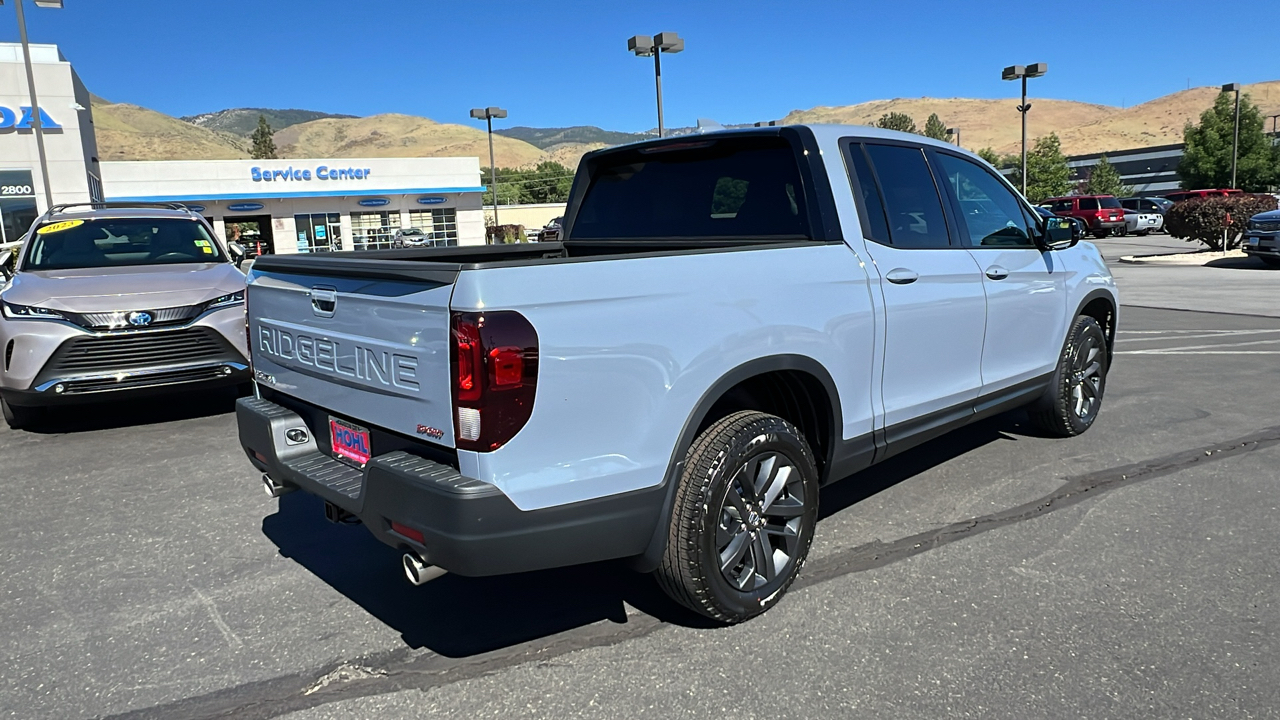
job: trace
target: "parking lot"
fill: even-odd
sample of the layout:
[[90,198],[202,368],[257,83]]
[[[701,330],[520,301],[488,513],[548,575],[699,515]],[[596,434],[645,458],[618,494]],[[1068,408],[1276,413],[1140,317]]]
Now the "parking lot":
[[[407,718],[439,713],[463,717],[920,717],[1267,717],[1280,708],[1280,624],[1277,508],[1280,504],[1280,316],[1280,273],[1246,267],[1233,286],[1217,268],[1118,268],[1124,310],[1103,412],[1094,429],[1074,441],[1038,438],[1020,413],[1005,414],[928,444],[825,490],[817,539],[798,584],[775,610],[740,627],[714,628],[672,604],[646,579],[614,563],[480,580],[449,576],[416,588],[404,581],[397,552],[374,541],[363,528],[328,524],[316,499],[297,493],[271,501],[238,447],[230,395],[187,397],[58,412],[33,433],[0,429],[0,494],[9,522],[0,544],[5,573],[0,640],[0,711],[20,718]],[[1157,237],[1100,242],[1110,260],[1138,249],[1186,243]],[[1196,309],[1198,293],[1228,298]]]

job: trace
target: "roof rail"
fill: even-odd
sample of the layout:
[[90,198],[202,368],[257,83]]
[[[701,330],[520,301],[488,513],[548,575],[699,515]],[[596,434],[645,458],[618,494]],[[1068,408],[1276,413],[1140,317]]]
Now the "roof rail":
[[49,216],[64,212],[70,208],[87,207],[94,209],[125,208],[155,208],[191,212],[184,204],[173,202],[115,202],[104,201],[94,202],[61,204],[51,207],[45,214]]

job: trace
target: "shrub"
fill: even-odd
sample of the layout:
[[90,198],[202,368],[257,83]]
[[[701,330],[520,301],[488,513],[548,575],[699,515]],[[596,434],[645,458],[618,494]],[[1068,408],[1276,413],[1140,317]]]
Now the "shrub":
[[486,240],[487,244],[503,244],[522,243],[527,241],[526,230],[525,226],[516,224],[502,224],[504,225],[490,226],[486,226]]
[[[1218,251],[1235,247],[1250,218],[1257,214],[1277,209],[1277,200],[1274,196],[1242,194],[1222,197],[1195,198],[1179,202],[1168,211],[1165,217],[1165,228],[1172,236],[1182,238],[1190,242],[1200,242],[1207,246],[1209,250]],[[1227,248],[1223,248],[1223,232],[1226,228]]]

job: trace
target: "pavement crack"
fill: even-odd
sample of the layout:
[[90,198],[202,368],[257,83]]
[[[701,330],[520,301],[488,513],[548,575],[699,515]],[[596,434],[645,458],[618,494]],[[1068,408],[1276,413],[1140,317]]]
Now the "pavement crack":
[[[318,671],[302,672],[234,686],[203,695],[110,716],[104,720],[137,720],[169,718],[265,720],[331,703],[413,689],[424,691],[483,676],[528,663],[545,663],[578,650],[619,645],[671,626],[650,615],[629,613],[625,623],[601,622],[478,655],[459,659],[403,648],[335,663]],[[1057,490],[1033,501],[998,512],[963,520],[887,543],[877,540],[809,561],[793,587],[800,589],[854,573],[876,569],[970,537],[1044,515],[1114,489],[1280,444],[1280,424],[1237,439],[1065,479]],[[211,600],[196,592],[210,606]]]

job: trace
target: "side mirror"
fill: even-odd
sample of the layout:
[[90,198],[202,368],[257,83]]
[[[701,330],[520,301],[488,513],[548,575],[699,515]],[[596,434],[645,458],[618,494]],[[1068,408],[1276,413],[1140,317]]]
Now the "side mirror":
[[1075,246],[1080,239],[1080,233],[1075,223],[1066,218],[1045,218],[1042,245],[1046,250],[1064,250]]
[[231,257],[236,266],[239,268],[246,258],[247,256],[247,250],[244,246],[237,242],[232,241],[228,243],[228,250]]

